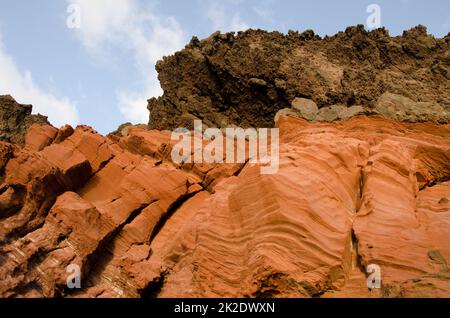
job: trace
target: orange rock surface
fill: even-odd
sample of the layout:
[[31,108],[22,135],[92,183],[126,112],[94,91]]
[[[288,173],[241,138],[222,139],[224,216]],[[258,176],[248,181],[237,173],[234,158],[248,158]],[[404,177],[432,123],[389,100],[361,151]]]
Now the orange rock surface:
[[[56,130],[49,126],[32,126],[23,146],[0,142],[0,297],[373,297],[450,297],[450,126],[427,123],[400,123],[380,117],[357,116],[346,121],[330,123],[310,123],[302,119],[286,116],[277,121],[280,132],[280,168],[277,174],[263,175],[257,164],[173,164],[170,155],[173,144],[169,132],[129,128],[126,136],[102,136],[86,126]],[[67,265],[80,265],[82,289],[67,288]],[[381,288],[368,288],[368,265],[380,267]]]

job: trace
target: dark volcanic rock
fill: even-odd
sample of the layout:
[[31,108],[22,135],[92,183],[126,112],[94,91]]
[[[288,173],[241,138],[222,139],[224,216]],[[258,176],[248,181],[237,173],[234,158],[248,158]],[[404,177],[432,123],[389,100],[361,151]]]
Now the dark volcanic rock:
[[[311,31],[301,33],[290,31],[288,35],[277,32],[269,32],[258,30],[249,30],[245,32],[221,34],[217,32],[201,41],[194,37],[185,49],[158,62],[156,67],[164,93],[162,97],[150,99],[148,105],[150,112],[149,128],[170,129],[178,127],[191,127],[193,119],[200,118],[208,126],[223,127],[229,125],[264,127],[275,125],[273,119],[278,110],[290,107],[296,97],[312,99],[320,108],[336,105],[360,105],[369,110],[373,109],[382,94],[391,93],[405,97],[424,106],[432,104],[447,112],[441,122],[448,122],[448,113],[450,109],[450,59],[449,38],[437,39],[427,34],[425,26],[418,26],[397,37],[391,37],[384,28],[367,33],[362,26],[355,26],[330,37],[320,38]],[[417,118],[406,113],[402,120],[411,121]]]
[[0,141],[15,143],[23,145],[25,141],[25,136],[28,130],[33,124],[48,125],[47,117],[40,115],[32,115],[32,105],[23,105],[18,103],[9,95],[2,95],[0,98]]

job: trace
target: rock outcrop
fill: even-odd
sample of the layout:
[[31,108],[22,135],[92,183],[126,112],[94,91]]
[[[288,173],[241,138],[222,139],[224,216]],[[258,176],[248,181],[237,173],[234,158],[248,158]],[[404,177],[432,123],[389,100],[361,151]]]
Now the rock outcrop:
[[[193,119],[198,118],[210,127],[224,127],[235,125],[242,127],[274,127],[273,118],[279,110],[290,107],[295,98],[311,99],[319,108],[357,106],[371,112],[378,107],[382,114],[403,121],[426,121],[430,119],[450,123],[450,36],[438,40],[427,33],[425,26],[418,26],[397,37],[390,37],[386,30],[380,29],[370,32],[365,31],[363,26],[355,26],[330,37],[321,38],[310,31],[300,33],[291,31],[287,34],[257,30],[224,34],[216,33],[201,41],[194,37],[185,49],[158,62],[156,66],[164,93],[163,97],[150,99],[148,105],[150,112],[149,127],[156,129],[173,129],[179,127],[191,128]],[[411,106],[405,109],[389,108],[384,104],[392,100],[412,102]],[[335,109],[325,111],[324,120],[335,117]],[[431,106],[434,111],[426,114]]]
[[28,130],[33,124],[48,125],[47,117],[40,115],[32,115],[32,106],[19,104],[9,95],[0,95],[0,141],[15,143],[23,145],[25,141],[25,136]]
[[[24,147],[8,143],[0,143],[1,182],[0,193],[0,296],[5,297],[315,297],[381,297],[450,296],[450,275],[447,263],[450,258],[448,239],[450,231],[450,127],[431,123],[403,124],[380,117],[357,116],[346,121],[331,123],[311,123],[293,116],[282,116],[278,121],[281,136],[279,173],[263,176],[257,164],[174,164],[169,155],[174,144],[169,133],[130,127],[125,136],[103,137],[87,126],[53,131],[51,126],[32,126]],[[368,290],[366,269],[371,263],[381,267],[382,288]],[[68,267],[77,264],[81,270],[81,289],[69,289],[67,285]]]
[[[31,107],[17,105],[11,97],[2,97],[0,156],[0,297],[385,297],[450,297],[450,125],[447,118],[450,105],[449,84],[449,38],[434,39],[421,27],[410,30],[401,37],[391,38],[383,29],[368,33],[356,26],[323,41],[311,32],[283,34],[254,31],[232,34],[215,34],[202,42],[194,38],[185,49],[157,64],[165,95],[149,102],[152,119],[149,126],[125,124],[105,137],[87,126],[53,128],[43,117],[30,115]],[[261,165],[253,162],[247,152],[241,163],[208,163],[192,160],[173,161],[171,153],[178,141],[174,141],[169,130],[178,126],[191,127],[195,118],[202,119],[206,126],[276,126],[279,130],[279,171],[273,174],[261,174]],[[216,141],[196,139],[192,144],[207,147]]]
[[[248,164],[238,176],[226,179],[218,185],[212,195],[199,194],[183,206],[169,221],[152,243],[153,254],[150,259],[158,262],[167,272],[159,296],[164,297],[292,297],[331,296],[336,293],[364,296],[449,296],[450,283],[446,260],[450,257],[448,243],[450,207],[446,199],[449,195],[450,150],[449,129],[432,125],[401,125],[385,119],[359,117],[342,123],[328,124],[310,124],[293,118],[283,117],[278,124],[281,130],[280,171],[273,175],[261,175],[257,167]],[[369,292],[366,282],[366,267],[371,264],[380,265],[383,288]],[[359,290],[354,290],[349,281],[359,276]]]

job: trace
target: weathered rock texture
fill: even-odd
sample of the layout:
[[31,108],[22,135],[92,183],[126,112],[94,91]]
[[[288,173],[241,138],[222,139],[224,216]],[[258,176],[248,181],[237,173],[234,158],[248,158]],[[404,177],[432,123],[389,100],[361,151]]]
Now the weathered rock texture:
[[22,144],[24,144],[24,138],[28,130],[33,124],[48,125],[47,117],[40,115],[32,115],[32,105],[24,105],[18,104],[10,95],[0,95],[0,141]]
[[[366,32],[363,26],[351,27],[333,36],[322,39],[311,31],[300,33],[290,31],[288,35],[258,30],[224,34],[216,33],[201,42],[195,36],[185,49],[159,61],[156,67],[164,95],[157,99],[150,99],[148,105],[150,112],[149,127],[157,129],[172,129],[178,127],[191,127],[193,118],[201,118],[207,126],[218,127],[236,125],[243,127],[272,127],[275,114],[280,110],[291,106],[291,102],[297,97],[311,99],[321,108],[337,105],[341,107],[360,106],[369,111],[374,110],[380,97],[385,93],[395,94],[415,102],[405,109],[398,109],[381,106],[383,114],[404,121],[425,121],[431,119],[450,123],[450,36],[439,40],[427,34],[425,26],[418,26],[397,37],[390,37],[384,29]],[[425,114],[430,106],[434,109],[433,114]]]
[[81,265],[83,285],[82,296],[137,296],[145,294],[162,275],[159,271],[148,266],[147,260],[151,254],[150,243],[169,216],[182,204],[197,193],[209,190],[222,178],[230,176],[240,171],[244,164],[217,166],[200,164],[177,166],[170,162],[171,143],[170,133],[132,128],[127,136],[120,138],[114,135],[109,138],[101,136],[89,127],[80,126],[73,130],[69,125],[58,130],[50,126],[31,126],[24,147],[0,141],[0,295],[4,297],[23,296],[27,297],[40,296],[51,297],[73,292],[66,289],[67,265]]
[[[283,116],[278,120],[281,136],[280,171],[273,175],[262,175],[257,164],[189,164],[177,165],[171,162],[170,152],[174,144],[169,133],[130,127],[124,136],[103,137],[89,127],[80,126],[73,130],[66,127],[53,133],[51,126],[33,126],[23,147],[8,143],[0,143],[0,296],[5,297],[180,297],[379,297],[450,296],[449,248],[450,220],[450,127],[431,123],[403,124],[379,117],[360,116],[337,123],[312,123],[290,116]],[[381,267],[382,286],[381,290],[368,290],[365,269],[370,263]],[[67,289],[67,265],[81,265],[82,289]]]
[[[19,106],[10,98],[2,98],[4,137],[0,144],[0,297],[436,297],[450,297],[450,124],[446,123],[450,102],[448,73],[449,61],[448,39],[433,39],[420,26],[397,38],[391,38],[382,30],[367,33],[360,28],[351,28],[333,37],[322,40],[310,33],[284,35],[251,30],[236,36],[216,34],[202,42],[195,40],[184,50],[158,64],[164,97],[149,101],[152,115],[151,128],[126,124],[105,138],[88,126],[53,128],[29,117],[30,108]],[[248,162],[232,164],[173,163],[171,153],[175,143],[166,129],[180,125],[189,127],[195,118],[203,119],[206,125],[277,126],[280,130],[280,166],[277,174],[263,175],[259,165]],[[367,269],[374,266],[380,268],[381,288],[369,288]],[[73,276],[74,264],[80,267],[81,288],[70,289],[66,281]]]

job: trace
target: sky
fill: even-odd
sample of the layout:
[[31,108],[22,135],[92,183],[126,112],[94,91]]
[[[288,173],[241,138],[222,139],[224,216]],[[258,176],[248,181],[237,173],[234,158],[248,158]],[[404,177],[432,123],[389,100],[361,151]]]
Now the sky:
[[295,0],[41,0],[37,1],[21,0],[0,0],[0,94],[10,94],[20,103],[33,104],[33,112],[46,115],[54,126],[86,124],[105,134],[115,130],[119,125],[126,122],[148,123],[147,99],[162,94],[154,66],[158,60],[183,48],[193,36],[204,38],[217,30],[224,32],[257,28],[287,33],[289,29],[301,31],[312,28],[320,36],[333,35],[351,25],[364,24],[368,28],[372,27],[367,21],[374,12],[367,9],[370,4],[377,4],[379,9],[379,24],[387,28],[391,35],[400,35],[403,31],[419,24],[427,26],[429,33],[441,38],[450,32],[450,0],[425,1],[421,0],[348,0],[344,1],[322,0],[307,1]]

